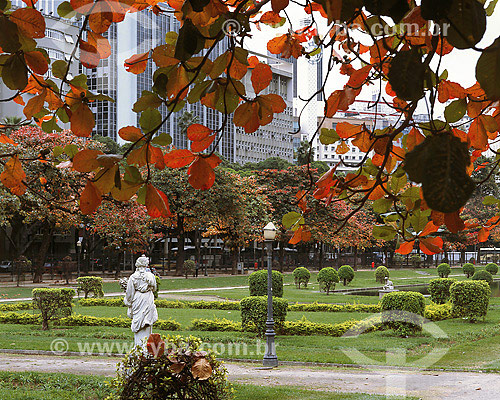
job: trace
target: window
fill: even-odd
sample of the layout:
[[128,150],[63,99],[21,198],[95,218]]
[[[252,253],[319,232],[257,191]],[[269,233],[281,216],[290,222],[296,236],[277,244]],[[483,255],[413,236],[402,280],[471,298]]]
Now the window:
[[63,32],[54,29],[48,28],[46,28],[45,31],[45,36],[49,38],[57,40],[61,40],[61,41],[65,40],[65,36]]

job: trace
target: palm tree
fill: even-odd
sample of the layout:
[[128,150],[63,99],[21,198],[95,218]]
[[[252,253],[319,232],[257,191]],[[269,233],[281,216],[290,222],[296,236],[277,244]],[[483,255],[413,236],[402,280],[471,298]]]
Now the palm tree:
[[5,130],[7,134],[9,134],[13,131],[20,127],[21,123],[23,119],[21,117],[13,116],[7,116],[2,119],[2,124],[6,126]]
[[313,149],[308,141],[302,141],[299,147],[296,152],[297,164],[300,165],[305,165],[313,161],[314,159],[314,147]]

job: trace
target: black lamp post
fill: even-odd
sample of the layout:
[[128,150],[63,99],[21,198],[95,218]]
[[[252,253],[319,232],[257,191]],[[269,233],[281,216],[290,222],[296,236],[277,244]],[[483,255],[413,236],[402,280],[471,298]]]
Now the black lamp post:
[[80,256],[81,252],[82,242],[83,241],[79,240],[77,242],[77,276],[80,277]]
[[273,244],[276,234],[276,226],[270,221],[264,228],[264,237],[267,249],[267,270],[268,274],[267,281],[267,293],[268,299],[267,310],[266,333],[265,332],[266,340],[266,351],[263,360],[263,365],[267,367],[274,367],[278,366],[278,359],[276,354],[275,341],[275,336],[273,314],[272,291],[272,256]]

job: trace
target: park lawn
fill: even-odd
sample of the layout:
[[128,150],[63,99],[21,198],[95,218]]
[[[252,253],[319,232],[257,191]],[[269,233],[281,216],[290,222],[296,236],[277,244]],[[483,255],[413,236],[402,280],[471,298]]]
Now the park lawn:
[[[0,372],[0,398],[7,400],[27,399],[32,400],[103,400],[109,393],[106,383],[109,378],[98,376],[89,376],[59,373],[9,372]],[[326,399],[338,400],[342,399],[349,400],[377,400],[386,399],[386,396],[352,393],[328,392],[304,389],[288,386],[279,386],[267,387],[243,384],[232,384],[234,391],[234,400],[274,400],[278,398],[282,400],[321,400]],[[409,397],[388,397],[395,400]]]

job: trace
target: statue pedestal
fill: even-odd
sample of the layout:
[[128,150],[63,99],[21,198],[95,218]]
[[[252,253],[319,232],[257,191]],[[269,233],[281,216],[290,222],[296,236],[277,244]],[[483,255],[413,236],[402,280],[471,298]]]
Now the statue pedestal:
[[153,326],[149,325],[140,330],[134,334],[134,342],[135,346],[140,345],[145,349],[146,349],[146,344],[147,340],[151,334],[152,332],[152,327]]
[[379,290],[379,299],[382,299],[383,296],[388,293],[400,291],[396,289],[381,289],[383,290]]

